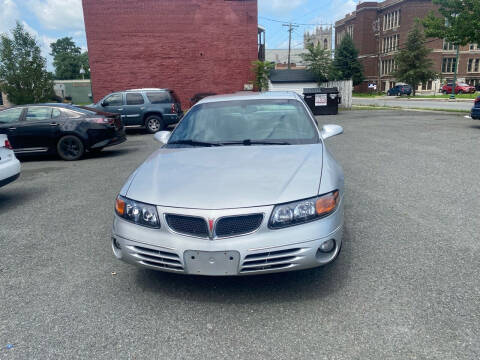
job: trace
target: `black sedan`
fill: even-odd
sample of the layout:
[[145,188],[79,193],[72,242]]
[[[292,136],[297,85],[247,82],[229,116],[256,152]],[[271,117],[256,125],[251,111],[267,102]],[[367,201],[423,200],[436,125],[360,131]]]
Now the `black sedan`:
[[36,104],[17,106],[0,111],[0,134],[6,134],[16,154],[55,153],[65,160],[76,160],[81,158],[86,151],[99,151],[105,147],[123,143],[126,139],[125,130],[118,115],[101,112],[93,109],[63,104]]

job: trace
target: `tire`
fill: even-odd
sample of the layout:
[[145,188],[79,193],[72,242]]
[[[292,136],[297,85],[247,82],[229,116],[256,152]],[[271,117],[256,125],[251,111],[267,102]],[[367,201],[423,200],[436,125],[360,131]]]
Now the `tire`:
[[457,94],[463,94],[463,91],[461,90],[459,90]]
[[84,155],[85,149],[83,143],[77,136],[73,135],[66,135],[59,140],[57,144],[57,152],[60,157],[64,160],[69,161],[74,161],[80,159]]
[[442,93],[443,95],[447,95],[447,91],[445,90],[443,90]]
[[158,115],[150,115],[145,121],[145,126],[147,130],[150,134],[153,134],[159,131],[160,131],[164,130],[165,126],[165,124],[162,118]]

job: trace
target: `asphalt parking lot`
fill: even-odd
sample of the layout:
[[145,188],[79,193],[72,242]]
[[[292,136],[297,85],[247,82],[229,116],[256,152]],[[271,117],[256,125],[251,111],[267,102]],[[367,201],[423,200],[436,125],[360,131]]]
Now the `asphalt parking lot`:
[[127,142],[77,162],[65,162],[52,158],[28,158],[23,161],[22,178],[0,190],[0,359],[211,359],[215,358],[242,359],[476,359],[480,357],[480,122],[454,114],[396,111],[346,111],[337,116],[319,118],[321,123],[336,123],[344,126],[345,134],[326,141],[344,169],[347,193],[345,206],[346,228],[342,252],[336,263],[315,270],[266,276],[230,278],[189,277],[138,269],[115,259],[110,249],[110,234],[115,196],[130,173],[158,146],[151,135],[133,131]]

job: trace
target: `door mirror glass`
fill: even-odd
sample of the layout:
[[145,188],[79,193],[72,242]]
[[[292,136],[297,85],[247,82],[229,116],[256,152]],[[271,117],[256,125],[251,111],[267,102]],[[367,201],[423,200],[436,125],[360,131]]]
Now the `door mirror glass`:
[[162,144],[166,144],[168,141],[171,135],[171,132],[167,131],[161,131],[154,134],[154,139]]
[[329,125],[324,125],[321,131],[321,133],[322,139],[326,139],[343,133],[343,129],[341,126],[332,124],[327,124]]

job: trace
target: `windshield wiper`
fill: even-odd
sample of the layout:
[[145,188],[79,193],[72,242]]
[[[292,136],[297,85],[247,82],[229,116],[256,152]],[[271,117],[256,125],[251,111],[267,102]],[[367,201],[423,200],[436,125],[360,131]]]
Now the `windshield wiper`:
[[218,144],[224,146],[233,145],[242,145],[246,146],[255,145],[291,145],[291,143],[285,141],[265,140],[254,140],[246,139],[241,141],[237,141],[223,142]]
[[192,140],[188,139],[190,140],[181,140],[170,142],[166,145],[182,145],[201,146],[206,147],[217,146],[221,146],[217,143],[215,143],[205,142]]

